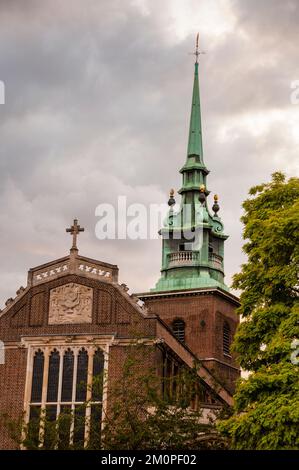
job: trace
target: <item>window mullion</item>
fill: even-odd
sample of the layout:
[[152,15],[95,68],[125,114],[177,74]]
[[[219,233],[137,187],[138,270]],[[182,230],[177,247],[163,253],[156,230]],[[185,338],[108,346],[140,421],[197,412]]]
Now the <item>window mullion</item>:
[[49,362],[50,355],[50,351],[49,347],[46,347],[44,351],[44,361],[43,382],[42,390],[41,409],[41,420],[40,424],[39,441],[39,446],[42,447],[44,440],[45,423],[46,415],[45,416],[46,410],[46,403],[48,384]]
[[73,444],[74,432],[75,410],[76,390],[77,372],[78,362],[78,358],[79,350],[76,348],[74,351],[74,370],[73,374],[72,393],[72,400],[71,409],[73,414],[71,423],[70,432],[70,442],[71,446]]
[[27,424],[29,421],[30,411],[31,393],[32,389],[33,373],[33,366],[35,350],[33,348],[33,351],[29,345],[28,352],[28,365],[26,381],[25,394],[25,407],[24,405],[25,411],[25,423]]
[[58,419],[59,413],[60,415],[61,403],[62,383],[63,365],[64,349],[60,348],[59,349],[60,358],[59,371],[58,392],[57,393],[57,412],[56,416]]
[[91,406],[90,402],[92,397],[92,389],[93,369],[94,349],[89,347],[88,352],[88,364],[87,385],[86,400],[87,404],[86,409],[86,414],[85,416],[86,420],[84,438],[84,447],[86,447],[88,443],[90,435],[90,431],[91,411]]

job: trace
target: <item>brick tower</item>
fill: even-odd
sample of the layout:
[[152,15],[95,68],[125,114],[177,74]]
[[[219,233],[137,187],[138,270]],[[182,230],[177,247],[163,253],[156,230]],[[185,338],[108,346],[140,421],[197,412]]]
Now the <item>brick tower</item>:
[[207,188],[207,176],[209,172],[204,163],[203,156],[198,64],[199,49],[197,37],[195,54],[196,58],[194,76],[190,123],[186,162],[180,170],[182,177],[182,187],[178,192],[181,196],[181,204],[179,210],[175,211],[174,191],[171,190],[168,204],[170,208],[164,224],[159,233],[162,237],[162,259],[161,276],[156,285],[149,293],[138,294],[148,307],[170,326],[175,334],[226,387],[232,393],[235,382],[239,375],[239,368],[230,350],[230,345],[238,323],[238,315],[234,312],[239,303],[237,298],[231,294],[224,281],[224,242],[228,237],[224,232],[224,226],[218,214],[219,210],[218,198],[215,194],[211,213],[208,202],[210,192]]

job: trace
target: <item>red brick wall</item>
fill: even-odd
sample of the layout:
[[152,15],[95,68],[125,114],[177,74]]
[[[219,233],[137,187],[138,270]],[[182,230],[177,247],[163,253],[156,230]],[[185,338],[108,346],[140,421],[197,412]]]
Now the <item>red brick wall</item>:
[[[14,344],[18,346],[14,349],[7,349],[5,365],[0,365],[0,409],[16,420],[23,412],[27,353],[27,349],[21,347],[20,339],[24,336],[42,336],[52,334],[60,335],[81,334],[114,334],[120,339],[142,337],[151,339],[157,337],[157,319],[144,317],[125,294],[111,284],[74,275],[67,275],[32,288],[0,318],[0,339],[8,346]],[[147,301],[147,303],[155,313],[159,314],[164,321],[170,325],[175,317],[183,318],[186,323],[186,344],[200,358],[213,357],[223,360],[222,347],[222,326],[224,318],[230,323],[233,330],[237,324],[237,318],[234,312],[234,305],[220,296],[207,294],[181,297],[176,296]],[[92,323],[56,325],[48,325],[48,311],[50,290],[71,281],[93,288],[93,306]],[[128,351],[124,345],[114,345],[110,348],[108,376],[108,396],[113,384],[121,375],[126,355]],[[150,346],[142,358],[141,368],[155,367],[159,374],[161,361],[160,353],[157,348]],[[232,389],[236,373],[231,368],[215,363],[205,363],[207,367],[214,368],[223,382],[227,379]],[[15,444],[10,440],[6,430],[2,428],[0,432],[0,449],[14,448]],[[202,319],[206,322],[204,328],[199,324]],[[233,364],[233,359],[225,358],[226,362]]]
[[[27,349],[20,347],[20,341],[22,336],[40,336],[52,334],[62,335],[77,334],[116,334],[116,338],[132,338],[141,337],[152,338],[156,336],[156,318],[144,318],[125,295],[114,286],[110,284],[74,275],[69,275],[35,287],[31,288],[29,292],[8,310],[0,319],[0,338],[7,348],[12,342],[18,346],[14,349],[5,349],[5,364],[0,366],[0,410],[8,413],[14,421],[23,414],[27,353]],[[50,290],[60,285],[71,282],[82,284],[93,288],[93,308],[92,323],[56,325],[48,325],[48,310]],[[124,359],[126,347],[112,347],[109,359],[109,371],[115,378],[119,373]],[[7,431],[3,426],[0,430],[0,449],[10,449],[16,447],[15,443],[9,439]],[[147,355],[152,362],[156,356]]]
[[[27,349],[17,348],[19,349],[7,349],[5,353],[5,364],[0,364],[0,414],[5,413],[9,414],[10,418],[17,422],[22,417],[24,398],[26,371]],[[17,447],[17,444],[10,437],[7,429],[0,420],[0,449],[13,449]]]
[[138,377],[161,374],[161,365],[162,353],[155,346],[149,345],[143,345],[132,348],[124,345],[112,345],[109,350],[108,379],[108,403],[112,404],[110,399],[109,401],[109,394],[113,394],[119,383],[119,379],[123,379],[123,372],[126,359],[129,358],[134,361],[134,382],[137,387],[141,385],[138,382]]
[[198,293],[191,295],[171,295],[156,297],[146,297],[145,302],[150,311],[157,314],[171,327],[174,320],[179,318],[185,321],[185,342],[188,347],[199,359],[212,358],[224,363],[224,364],[214,361],[208,362],[204,362],[205,367],[212,369],[229,391],[233,391],[235,381],[239,376],[238,365],[234,357],[230,357],[223,354],[223,325],[225,321],[229,324],[233,337],[239,322],[239,318],[235,311],[237,306],[235,301],[223,297],[216,292],[212,293]]
[[208,369],[221,385],[222,385],[233,395],[235,388],[236,382],[240,377],[240,371],[237,367],[233,368],[231,365],[227,365],[223,363],[220,363],[216,361],[202,361],[203,365]]

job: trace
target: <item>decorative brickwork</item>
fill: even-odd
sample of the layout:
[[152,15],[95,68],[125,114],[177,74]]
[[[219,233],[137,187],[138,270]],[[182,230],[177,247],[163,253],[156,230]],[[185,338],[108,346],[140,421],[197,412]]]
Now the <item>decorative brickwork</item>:
[[[145,306],[141,306],[138,297],[129,295],[126,288],[117,283],[117,267],[113,266],[112,270],[114,278],[96,278],[87,271],[68,273],[63,272],[36,284],[31,282],[25,289],[19,290],[16,298],[10,300],[0,316],[0,336],[5,346],[5,364],[0,365],[0,387],[1,393],[0,412],[8,413],[15,420],[21,417],[25,411],[25,419],[29,419],[33,357],[33,353],[40,350],[45,352],[45,368],[48,368],[47,352],[56,350],[60,354],[69,348],[75,351],[82,347],[89,351],[99,347],[105,350],[106,369],[108,374],[108,387],[103,398],[103,407],[109,407],[109,390],[122,373],[122,368],[128,353],[128,347],[137,341],[143,341],[149,352],[140,361],[141,370],[155,369],[160,377],[166,371],[175,371],[178,363],[192,367],[196,358],[194,351],[199,352],[198,340],[203,337],[200,324],[202,314],[206,322],[207,333],[204,347],[220,355],[213,338],[207,338],[215,333],[216,318],[220,325],[223,315],[234,325],[234,315],[226,300],[220,298],[216,301],[212,295],[197,296],[173,299],[171,295],[166,303],[163,299],[147,299]],[[78,304],[77,292],[93,293],[90,297],[90,323],[60,323],[51,322],[51,301],[53,293],[62,293],[71,286],[77,289],[64,307],[71,310],[68,314],[72,315],[73,310]],[[209,371],[210,364],[199,369],[198,373],[200,380],[206,386],[205,400],[209,400],[204,406],[211,402],[211,392],[215,389],[215,399],[218,404],[225,403],[232,405],[232,397],[226,388],[221,386]],[[182,344],[173,334],[170,327],[174,317],[182,317],[186,325],[186,345]],[[6,427],[1,427],[0,432],[0,449],[16,448],[17,444],[10,439]],[[218,362],[211,364],[211,368],[217,368]],[[165,357],[169,364],[165,370]],[[226,374],[221,370],[220,378]],[[63,262],[71,262],[68,257]],[[158,313],[164,321],[159,320]],[[44,393],[45,407],[47,402]]]
[[113,296],[111,291],[102,289],[103,290],[98,290],[97,316],[97,323],[102,325],[103,324],[109,324],[113,322],[113,314],[114,310],[113,301]]
[[32,296],[29,309],[30,307],[29,324],[31,326],[42,326],[44,322],[44,315],[46,308],[45,303],[46,297],[43,291],[38,293]]

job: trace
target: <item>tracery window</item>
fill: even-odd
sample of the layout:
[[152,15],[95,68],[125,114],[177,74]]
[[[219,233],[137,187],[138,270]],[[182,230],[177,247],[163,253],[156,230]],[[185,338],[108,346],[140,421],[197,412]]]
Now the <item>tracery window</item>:
[[76,444],[85,446],[89,440],[94,426],[100,434],[102,417],[102,413],[104,362],[104,351],[99,347],[83,347],[75,346],[69,347],[65,345],[51,348],[46,346],[33,349],[32,366],[32,373],[30,381],[30,387],[29,402],[27,406],[27,422],[32,423],[31,430],[31,438],[47,448],[50,436],[47,430],[47,424],[52,422],[59,423],[59,417],[64,419],[69,416],[69,420],[65,419],[68,424],[59,431],[60,437],[64,434],[64,442],[68,441],[70,445]]

